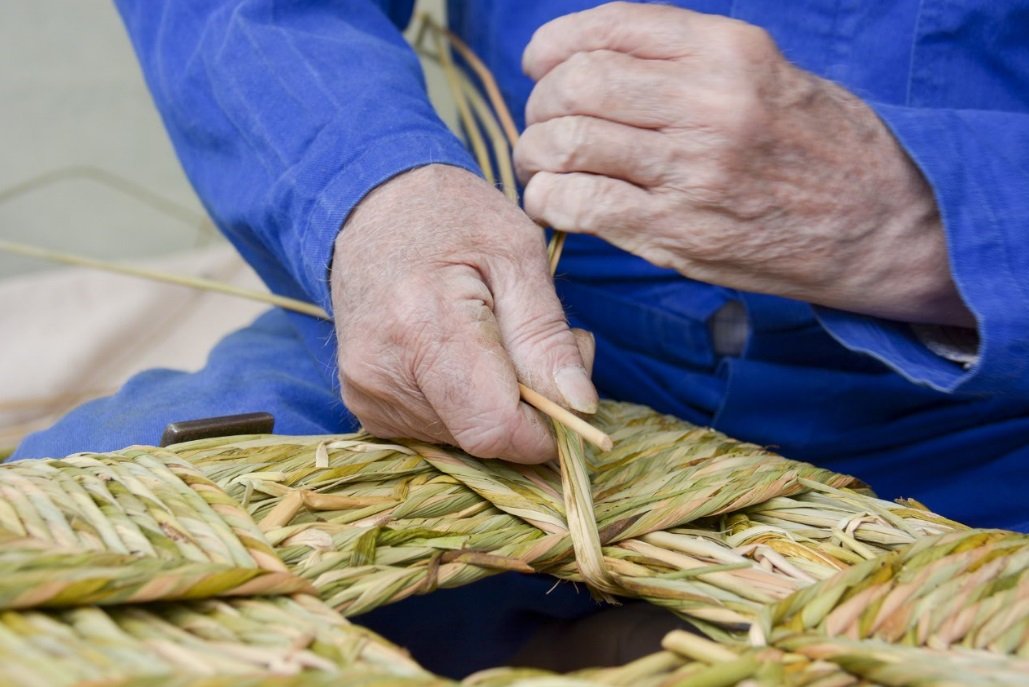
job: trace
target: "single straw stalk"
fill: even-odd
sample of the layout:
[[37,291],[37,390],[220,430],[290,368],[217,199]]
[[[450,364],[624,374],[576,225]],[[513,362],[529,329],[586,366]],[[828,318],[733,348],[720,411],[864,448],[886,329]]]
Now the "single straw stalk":
[[0,239],[0,251],[4,251],[12,254],[75,266],[93,269],[182,286],[199,290],[214,292],[239,298],[265,303],[296,312],[322,318],[327,318],[325,311],[316,305],[296,299],[243,288],[213,280],[165,272],[107,261]]

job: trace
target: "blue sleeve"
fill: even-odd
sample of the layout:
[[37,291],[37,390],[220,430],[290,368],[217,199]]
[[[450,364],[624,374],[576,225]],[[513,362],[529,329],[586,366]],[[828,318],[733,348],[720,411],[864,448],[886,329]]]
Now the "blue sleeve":
[[979,359],[967,367],[933,354],[907,325],[820,308],[816,311],[827,330],[847,347],[875,356],[912,381],[951,393],[1029,397],[1029,114],[994,111],[924,109],[871,104],[927,178],[935,194],[947,239],[952,273],[961,296],[978,321]]
[[184,169],[215,222],[276,293],[312,300],[330,310],[327,276],[335,237],[349,212],[371,189],[401,172],[433,162],[476,169],[462,143],[447,130],[427,100],[420,64],[397,28],[409,19],[413,2],[230,0],[118,0],[118,5],[153,96]]

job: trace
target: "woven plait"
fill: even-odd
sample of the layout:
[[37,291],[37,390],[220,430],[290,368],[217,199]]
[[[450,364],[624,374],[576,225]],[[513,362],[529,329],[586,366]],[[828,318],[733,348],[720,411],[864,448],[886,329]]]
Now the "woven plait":
[[[736,633],[745,632],[764,606],[869,557],[958,526],[923,509],[875,500],[855,479],[784,458],[757,447],[634,405],[604,403],[595,420],[618,439],[613,452],[584,454],[600,538],[598,564],[611,585],[600,590],[659,603],[686,617]],[[502,571],[546,572],[568,581],[585,580],[566,525],[561,472],[553,465],[526,466],[474,459],[456,450],[414,442],[388,443],[363,435],[325,437],[239,437],[188,443],[171,448],[245,505],[289,568],[312,583],[327,602],[350,616],[439,587],[456,587]],[[840,539],[828,528],[803,526],[803,521],[826,514],[842,527]]]
[[[151,603],[140,601],[261,591],[261,580],[304,581],[325,600],[351,614],[443,586],[456,587],[500,571],[545,572],[572,582],[587,577],[569,531],[560,472],[553,466],[516,466],[473,459],[451,449],[353,435],[326,437],[234,437],[160,449],[134,447],[121,452],[0,468],[0,491],[17,494],[0,508],[0,569],[0,676],[0,684],[298,687],[334,684],[399,687],[454,685],[418,669],[395,647],[356,627],[313,596]],[[605,404],[600,417],[620,439],[614,452],[580,455],[598,529],[594,564],[618,593],[668,607],[709,636],[672,632],[661,651],[624,666],[563,675],[499,667],[467,678],[464,687],[665,687],[669,685],[926,686],[1024,684],[1026,665],[1026,536],[965,528],[912,502],[892,503],[873,498],[860,483],[634,406]],[[221,581],[241,572],[256,577]]]
[[232,595],[279,594],[311,590],[310,585],[289,572],[246,512],[233,499],[183,459],[163,450],[136,447],[117,454],[79,454],[60,460],[23,461],[0,466],[0,608],[110,604]]
[[864,562],[797,593],[765,610],[762,626],[764,634],[777,641],[794,633],[816,633],[831,637],[843,636],[853,639],[874,638],[893,643],[945,649],[954,646],[1029,657],[1029,536],[1004,531],[972,530],[925,538],[897,552]]
[[0,684],[21,687],[60,687],[83,684],[108,685],[150,677],[221,675],[236,680],[258,675],[264,680],[278,676],[312,673],[335,677],[337,684],[356,684],[341,679],[340,672],[397,678],[410,677],[436,682],[400,650],[370,632],[346,622],[310,596],[293,599],[287,598],[195,602],[101,608],[85,607],[59,611],[8,611],[0,614]]

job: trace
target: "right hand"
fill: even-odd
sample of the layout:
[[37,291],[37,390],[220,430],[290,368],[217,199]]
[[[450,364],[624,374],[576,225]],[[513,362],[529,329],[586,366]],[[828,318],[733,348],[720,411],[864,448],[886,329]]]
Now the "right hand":
[[569,329],[549,275],[542,231],[515,205],[477,176],[456,167],[431,165],[403,173],[372,191],[353,211],[336,240],[331,282],[343,400],[368,431],[380,437],[406,437],[456,445],[474,456],[529,463],[546,461],[556,455],[554,440],[543,417],[519,399],[518,381],[573,410],[595,412],[597,395],[586,370],[592,365],[592,338],[586,333]]

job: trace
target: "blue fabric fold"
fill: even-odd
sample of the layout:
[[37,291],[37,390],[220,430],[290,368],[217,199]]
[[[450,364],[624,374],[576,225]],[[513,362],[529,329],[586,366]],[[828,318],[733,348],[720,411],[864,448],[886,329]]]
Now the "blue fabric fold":
[[953,278],[964,301],[977,318],[980,345],[978,362],[968,370],[931,352],[906,325],[820,308],[819,319],[834,336],[848,348],[875,356],[910,380],[946,392],[1024,397],[1029,395],[1029,114],[978,110],[931,109],[872,104],[907,152],[920,168],[933,189],[946,234]]

